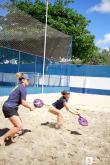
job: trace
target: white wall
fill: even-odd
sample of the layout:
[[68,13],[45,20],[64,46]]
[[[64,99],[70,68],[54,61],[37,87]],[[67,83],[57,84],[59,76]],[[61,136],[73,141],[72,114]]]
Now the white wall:
[[70,87],[76,87],[83,88],[98,89],[106,90],[110,90],[110,78],[100,77],[89,77],[75,76],[70,76]]

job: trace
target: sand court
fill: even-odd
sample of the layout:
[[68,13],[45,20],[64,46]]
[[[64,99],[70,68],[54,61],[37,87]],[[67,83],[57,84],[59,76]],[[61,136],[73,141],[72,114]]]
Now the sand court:
[[[25,107],[20,106],[19,113],[23,121],[24,131],[25,129],[24,135],[15,137],[16,143],[5,146],[0,147],[0,165],[13,165],[11,164],[20,165],[54,165],[84,165],[90,163],[94,165],[110,165],[110,97],[108,96],[91,95],[85,94],[81,94],[71,93],[71,97],[69,101],[69,104],[73,111],[77,108],[80,109],[79,111],[83,116],[87,118],[89,122],[89,126],[85,127],[78,124],[77,117],[71,114],[64,109],[63,108],[62,112],[64,119],[64,124],[62,128],[58,130],[54,128],[54,124],[56,121],[56,117],[48,112],[48,109],[45,105],[43,108],[37,109],[33,112],[29,112]],[[41,95],[42,94],[32,95],[28,95],[27,99],[32,105],[32,101],[36,98],[39,98],[43,100],[45,104],[49,105],[53,102],[60,97],[60,93],[47,94]],[[8,120],[4,118],[1,110],[0,109],[0,132],[6,128],[11,128],[11,125]],[[6,97],[1,97],[0,101],[1,107]],[[41,123],[44,123],[48,121],[51,123],[47,125],[41,125]],[[88,162],[90,158],[90,162]]]

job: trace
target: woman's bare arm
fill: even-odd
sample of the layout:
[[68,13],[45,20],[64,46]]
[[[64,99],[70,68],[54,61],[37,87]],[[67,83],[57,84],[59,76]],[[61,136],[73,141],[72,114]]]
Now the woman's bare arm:
[[26,100],[21,100],[21,105],[27,108],[31,111],[33,111],[33,110],[29,104],[28,106],[28,102],[27,104]]

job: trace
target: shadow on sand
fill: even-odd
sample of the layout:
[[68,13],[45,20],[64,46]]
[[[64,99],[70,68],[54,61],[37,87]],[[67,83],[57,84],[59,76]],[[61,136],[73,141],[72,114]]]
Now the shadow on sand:
[[[55,125],[57,123],[49,122],[48,121],[44,123],[41,123],[41,126],[47,126],[51,128],[55,128],[56,130]],[[66,130],[70,132],[70,134],[79,135],[83,135],[77,131],[68,130]]]
[[51,128],[55,128],[56,130],[55,125],[57,123],[51,122],[44,122],[46,123],[41,123],[41,126],[47,126]]
[[77,131],[66,130],[71,132],[70,133],[70,134],[79,135],[83,135]]
[[[22,131],[21,132],[17,134],[18,135],[13,138],[14,140],[17,136],[21,136],[25,134],[26,133],[31,132],[31,130],[27,129],[22,129]],[[9,130],[9,128],[3,128],[5,129],[0,129],[0,136],[1,136],[8,132]],[[7,139],[9,140],[5,140],[5,146],[7,146],[13,143],[13,140],[10,138]]]

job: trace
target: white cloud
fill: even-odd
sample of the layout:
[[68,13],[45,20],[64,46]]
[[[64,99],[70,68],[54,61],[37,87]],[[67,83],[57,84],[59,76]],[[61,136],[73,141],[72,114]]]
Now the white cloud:
[[110,0],[100,0],[102,1],[98,4],[92,7],[87,11],[91,12],[95,12],[106,13],[110,13]]
[[110,47],[110,33],[106,33],[108,34],[105,34],[103,39],[97,41],[96,44],[97,46],[101,46],[102,47],[106,45]]

